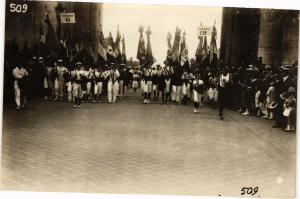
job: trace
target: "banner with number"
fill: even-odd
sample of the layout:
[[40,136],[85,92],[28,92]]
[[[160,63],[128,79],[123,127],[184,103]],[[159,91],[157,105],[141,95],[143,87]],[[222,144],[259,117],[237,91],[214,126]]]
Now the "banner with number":
[[75,13],[61,13],[60,15],[61,23],[75,23]]
[[212,28],[210,27],[199,27],[198,30],[199,36],[207,36],[211,34],[212,30]]

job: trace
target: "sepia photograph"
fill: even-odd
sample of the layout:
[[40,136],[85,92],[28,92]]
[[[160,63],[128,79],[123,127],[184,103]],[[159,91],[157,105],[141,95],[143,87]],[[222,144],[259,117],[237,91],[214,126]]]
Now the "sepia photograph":
[[297,84],[299,45],[299,10],[189,5],[174,5],[94,2],[6,0],[4,34],[3,93],[1,164],[1,191],[60,192],[70,192],[112,194],[134,194],[263,198],[296,198],[296,136]]

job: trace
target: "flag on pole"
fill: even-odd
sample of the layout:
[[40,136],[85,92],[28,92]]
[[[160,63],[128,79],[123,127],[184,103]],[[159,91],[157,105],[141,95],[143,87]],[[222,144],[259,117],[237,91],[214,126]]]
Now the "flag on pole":
[[[196,62],[198,66],[201,66],[202,64],[202,60],[203,52],[202,48],[203,50],[203,37],[204,36],[200,35],[200,31],[199,32],[199,37],[198,35],[199,41],[199,43],[197,47],[195,55],[196,57]],[[201,26],[202,28],[202,22],[201,22],[199,30],[200,30]]]
[[147,41],[146,56],[147,63],[146,65],[147,67],[151,67],[154,62],[155,59],[154,58],[152,52],[151,43],[150,36],[152,33],[150,27],[151,26],[149,26],[146,32],[147,36]]
[[55,31],[49,19],[49,16],[47,12],[45,23],[47,24],[48,28],[48,30],[45,43],[46,48],[49,53],[52,57],[57,58],[59,57],[62,50],[62,48],[60,44],[59,40]]
[[101,58],[102,59],[105,61],[107,61],[107,45],[105,41],[104,36],[102,31],[100,31],[99,36],[99,40],[97,52],[98,54]]
[[76,59],[79,54],[79,45],[76,43],[74,47],[70,50],[70,54],[69,59],[71,63],[74,62],[72,63],[76,62]]
[[172,61],[174,62],[179,61],[180,57],[179,59],[179,50],[180,44],[181,30],[177,27],[176,27],[174,40],[173,44],[172,53]]
[[91,62],[92,61],[94,63],[98,62],[97,61],[97,57],[98,59],[97,53],[96,53],[93,51],[91,41],[89,40],[87,44],[87,53],[90,58],[92,58]]
[[203,49],[202,51],[203,47],[203,37],[201,36],[199,36],[199,41],[198,48],[197,46],[195,57],[196,55],[196,63],[199,65],[203,64],[202,63]]
[[208,50],[207,42],[207,38],[208,37],[204,36],[204,41],[202,51],[202,62],[204,67],[207,67],[207,65],[209,61]]
[[107,38],[107,63],[109,64],[116,61],[115,59],[114,52],[114,43],[113,38],[111,32],[110,32],[108,37]]
[[146,55],[145,42],[143,36],[144,28],[143,26],[139,26],[138,32],[139,30],[140,36],[138,46],[137,54],[137,58],[140,62],[140,64],[141,66],[145,64],[146,59]]
[[172,43],[171,45],[172,34],[169,32],[168,31],[167,38],[167,43],[168,47],[167,54],[167,59],[171,59],[172,57]]
[[215,26],[216,21],[213,26],[212,33],[210,47],[209,58],[210,56],[209,61],[211,66],[216,67],[217,67],[218,61],[218,51],[216,41],[217,32]]
[[114,44],[114,57],[115,57],[117,62],[120,63],[121,61],[121,52],[120,47],[121,35],[119,31],[119,27],[118,25],[117,31],[116,40]]
[[188,49],[186,44],[185,37],[186,33],[184,32],[182,35],[182,37],[180,45],[180,58],[181,66],[186,67],[190,66],[189,65],[188,53]]
[[114,51],[113,47],[114,45],[113,38],[111,32],[110,32],[108,37],[107,38],[107,53],[112,56],[114,56]]
[[122,44],[122,56],[121,54],[122,59],[122,63],[127,64],[126,53],[125,38],[123,33]]

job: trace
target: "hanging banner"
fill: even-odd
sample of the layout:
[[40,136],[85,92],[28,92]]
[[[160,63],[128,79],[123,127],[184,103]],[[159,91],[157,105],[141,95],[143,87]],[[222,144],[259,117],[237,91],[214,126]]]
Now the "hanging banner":
[[60,19],[62,24],[67,23],[76,23],[75,20],[75,13],[60,13]]

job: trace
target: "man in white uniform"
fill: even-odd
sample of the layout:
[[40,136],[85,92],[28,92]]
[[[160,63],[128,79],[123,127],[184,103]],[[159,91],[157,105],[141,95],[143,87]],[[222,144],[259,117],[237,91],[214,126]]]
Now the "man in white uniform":
[[111,63],[110,70],[108,70],[106,75],[108,79],[108,83],[107,87],[108,89],[107,93],[108,97],[108,102],[110,103],[114,103],[116,102],[116,98],[118,94],[119,90],[119,84],[118,79],[120,75],[119,71],[116,68],[114,63]]
[[14,69],[13,70],[14,83],[15,99],[16,105],[16,109],[20,109],[20,107],[25,107],[26,101],[26,96],[24,92],[24,88],[26,83],[26,77],[29,75],[26,69],[19,65],[19,66]]
[[56,99],[58,99],[58,96],[60,100],[63,100],[65,95],[64,96],[65,84],[64,74],[69,71],[67,69],[67,68],[63,66],[63,60],[61,59],[60,58],[57,62],[57,72],[58,76],[57,79],[58,83],[58,87],[56,91]]
[[104,79],[104,75],[101,67],[99,65],[95,70],[95,78],[94,95],[94,102],[102,102],[102,91]]
[[74,103],[74,108],[80,108],[81,101],[83,93],[82,90],[83,78],[84,74],[84,70],[82,68],[82,64],[81,62],[77,62],[75,65],[75,70],[73,70],[71,76],[72,74],[73,84],[73,93],[74,99],[75,105]]
[[152,91],[152,79],[151,77],[152,73],[152,69],[150,68],[144,68],[144,76],[143,74],[144,80],[143,90],[144,92],[144,99],[143,103],[145,104],[149,104],[150,103],[150,99]]

